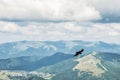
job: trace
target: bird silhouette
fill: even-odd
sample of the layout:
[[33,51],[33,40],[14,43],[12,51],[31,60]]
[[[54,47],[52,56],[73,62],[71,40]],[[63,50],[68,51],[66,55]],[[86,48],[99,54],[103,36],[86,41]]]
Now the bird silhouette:
[[85,50],[83,49],[79,50],[81,51],[75,52],[77,53],[73,56],[78,56],[79,54],[83,54],[81,53]]

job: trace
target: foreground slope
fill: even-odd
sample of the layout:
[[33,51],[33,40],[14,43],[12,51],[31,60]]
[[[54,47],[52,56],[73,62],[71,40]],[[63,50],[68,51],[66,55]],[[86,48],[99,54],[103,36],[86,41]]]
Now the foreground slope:
[[[44,66],[35,71],[30,72],[20,71],[0,71],[0,77],[1,75],[0,79],[5,80],[120,80],[120,54],[111,53],[95,52],[95,51],[93,52],[83,56],[79,55],[81,56],[73,57],[66,59],[61,62],[58,62],[57,64],[47,65],[49,66]],[[58,54],[61,55],[65,55],[63,54]]]
[[57,53],[56,53],[53,55],[44,57],[44,58],[37,57],[35,56],[25,56],[13,58],[4,59],[0,59],[0,70],[21,70],[28,71],[32,71],[44,66],[47,66],[55,64],[68,59],[74,56],[70,54],[66,54],[59,52]]
[[120,79],[119,74],[120,76],[120,56],[119,54],[109,53],[107,53],[93,52],[89,54],[84,56],[85,57],[76,57],[65,61],[61,63],[56,64],[51,66],[44,67],[38,70],[38,71],[48,73],[55,74],[55,76],[51,79],[54,80],[118,80]]

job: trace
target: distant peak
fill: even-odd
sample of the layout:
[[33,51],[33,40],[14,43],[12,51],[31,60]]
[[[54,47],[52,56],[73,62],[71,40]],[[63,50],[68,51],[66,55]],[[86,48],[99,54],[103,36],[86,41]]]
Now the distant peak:
[[65,53],[59,52],[58,52],[53,55],[65,55]]
[[99,53],[96,51],[94,51],[90,54],[95,55]]
[[[96,51],[93,51],[92,54],[87,55],[81,58],[79,58],[75,60],[74,61],[80,62],[73,68],[73,71],[77,69],[77,70],[80,70],[80,71],[91,72],[93,76],[98,76],[98,77],[101,76],[101,74],[103,74],[104,72],[108,70],[102,65],[101,60],[98,59],[98,58],[95,57],[94,55],[96,55],[97,53]],[[88,67],[87,65],[89,65]],[[98,65],[100,65],[98,66]],[[101,66],[99,67],[99,66]]]

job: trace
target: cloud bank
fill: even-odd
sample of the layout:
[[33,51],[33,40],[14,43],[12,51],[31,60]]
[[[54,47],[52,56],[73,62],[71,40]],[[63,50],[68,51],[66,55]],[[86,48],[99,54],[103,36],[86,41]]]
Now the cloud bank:
[[[70,22],[54,23],[45,23],[47,24],[41,23],[29,23],[28,25],[22,26],[19,25],[12,22],[0,22],[0,26],[3,26],[0,29],[0,35],[2,35],[0,40],[2,41],[3,39],[8,38],[10,38],[7,40],[36,40],[34,41],[39,40],[90,40],[97,41],[95,40],[104,41],[118,43],[120,42],[120,26],[119,28],[120,24],[118,23],[109,23],[105,24],[99,23],[86,23],[82,24],[75,22]],[[20,37],[22,39],[19,39]],[[19,38],[17,38],[18,36]]]
[[119,6],[120,0],[71,0],[23,0],[25,1],[19,0],[0,0],[0,43],[3,42],[13,41],[22,40],[85,40],[98,41],[102,41],[118,43],[120,44],[120,13],[120,4]]

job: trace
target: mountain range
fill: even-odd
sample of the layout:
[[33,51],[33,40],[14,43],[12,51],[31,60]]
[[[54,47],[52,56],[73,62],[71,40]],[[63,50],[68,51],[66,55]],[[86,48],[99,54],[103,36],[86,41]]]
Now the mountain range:
[[0,59],[4,59],[16,57],[25,56],[36,56],[43,57],[53,55],[53,54],[58,52],[73,54],[77,51],[78,51],[83,48],[85,49],[85,52],[83,53],[87,53],[85,54],[92,52],[92,51],[96,51],[107,52],[120,53],[120,45],[116,44],[112,44],[99,41],[97,42],[90,42],[78,40],[79,41],[75,40],[73,41],[23,41],[15,42],[0,44]]
[[[94,42],[80,41],[74,40],[76,41],[25,41],[15,42],[0,44],[0,80],[120,80],[120,76],[119,78],[120,72],[120,45],[116,44],[107,43],[99,41],[100,42]],[[85,51],[83,53],[77,56],[74,56],[75,52],[76,52],[82,49],[82,47]]]
[[[1,70],[0,75],[1,76],[0,79],[5,80],[5,79],[8,80],[26,80],[118,80],[120,79],[119,74],[120,76],[120,54],[113,53],[99,52],[94,51],[90,53],[83,56],[71,57],[65,59],[56,63],[45,66],[40,67],[35,70],[31,71],[23,71],[19,70],[11,71],[8,70],[8,71]],[[66,55],[70,55],[68,54],[58,53],[60,54],[55,54],[49,57],[57,56],[57,57],[62,55],[62,56]],[[34,66],[33,64],[32,66]],[[51,61],[50,62],[51,64]]]

